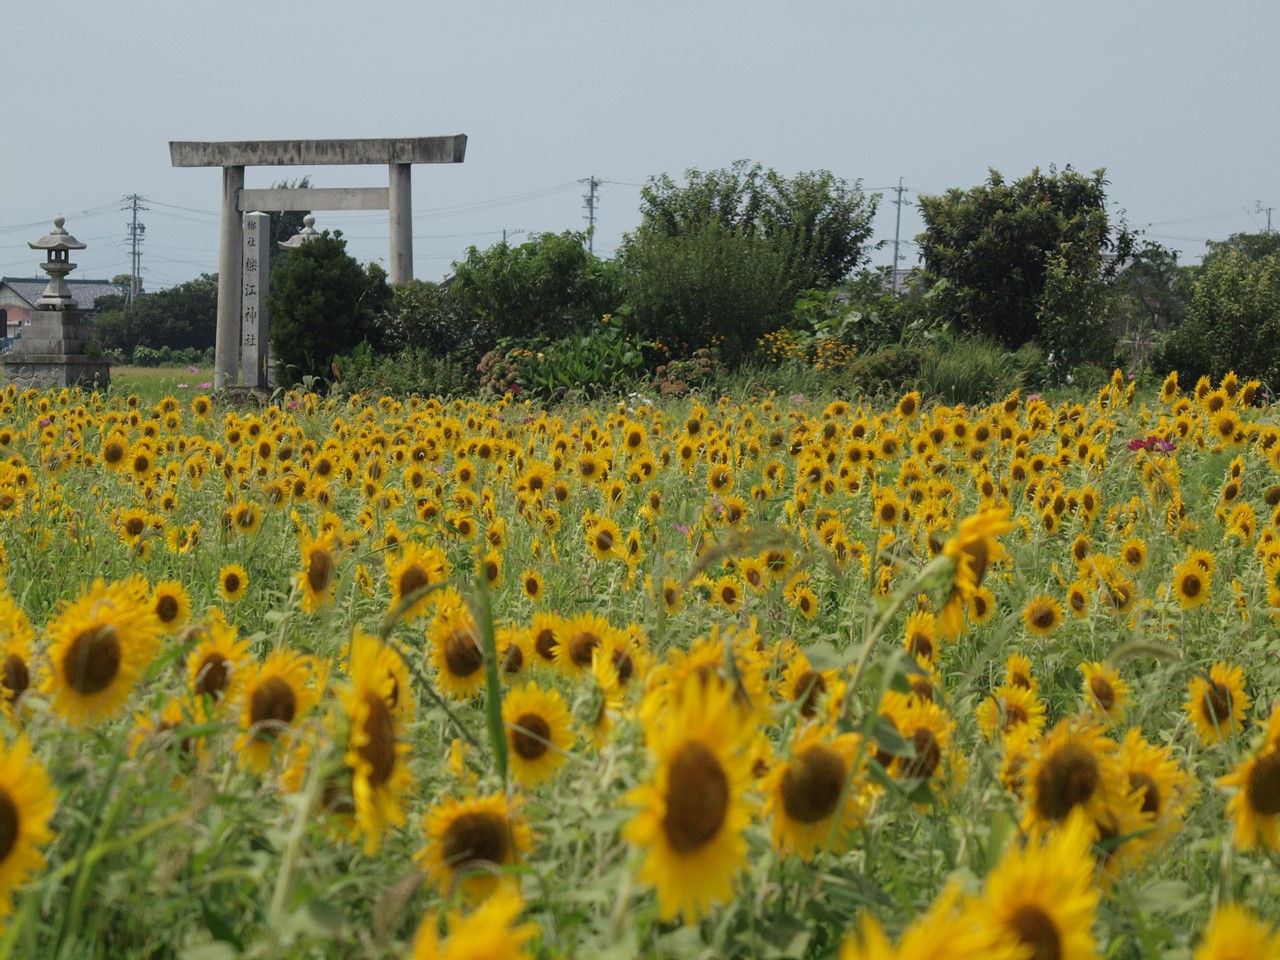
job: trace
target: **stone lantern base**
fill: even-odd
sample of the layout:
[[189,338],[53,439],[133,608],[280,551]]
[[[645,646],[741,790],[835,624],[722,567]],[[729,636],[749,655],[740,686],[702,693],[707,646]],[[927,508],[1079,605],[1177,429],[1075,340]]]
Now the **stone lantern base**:
[[[21,335],[3,361],[5,381],[22,389],[71,386],[75,384],[104,389],[110,384],[110,361],[92,348],[92,326],[85,322],[83,311],[51,309],[32,310],[30,323],[22,328]],[[96,356],[85,352],[89,348]]]

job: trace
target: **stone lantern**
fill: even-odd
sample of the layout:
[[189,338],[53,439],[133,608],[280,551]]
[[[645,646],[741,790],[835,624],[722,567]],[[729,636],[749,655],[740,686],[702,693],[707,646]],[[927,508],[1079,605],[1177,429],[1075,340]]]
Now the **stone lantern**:
[[303,217],[304,226],[296,235],[285,241],[279,241],[278,246],[283,249],[289,250],[298,248],[304,243],[321,235],[314,229],[315,217],[309,213]]
[[64,230],[64,218],[59,214],[54,220],[54,229],[37,241],[27,244],[32,250],[46,250],[46,261],[40,267],[51,277],[48,285],[34,306],[30,319],[4,361],[5,381],[20,387],[61,387],[80,384],[106,388],[110,382],[110,363],[102,355],[84,311],[78,309],[65,278],[77,266],[69,260],[69,251],[86,249],[86,245]]

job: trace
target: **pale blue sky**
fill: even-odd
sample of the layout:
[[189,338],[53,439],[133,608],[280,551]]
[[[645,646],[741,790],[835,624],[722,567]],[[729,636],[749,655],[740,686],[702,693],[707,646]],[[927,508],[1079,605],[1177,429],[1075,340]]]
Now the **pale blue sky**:
[[[26,249],[59,210],[88,249],[76,257],[82,278],[128,272],[124,195],[146,196],[143,278],[153,290],[217,269],[218,170],[171,168],[168,141],[468,134],[465,164],[413,168],[415,276],[438,280],[472,243],[485,248],[507,231],[584,229],[583,177],[601,177],[595,249],[608,254],[636,223],[639,187],[649,175],[719,167],[746,157],[788,174],[821,167],[884,192],[876,239],[893,240],[894,212],[887,189],[903,178],[907,197],[981,183],[991,166],[1012,178],[1051,164],[1108,169],[1110,199],[1132,224],[1196,262],[1206,241],[1266,225],[1255,204],[1280,208],[1280,134],[1275,118],[1280,5],[1271,0],[1211,3],[1180,0],[902,2],[597,0],[459,2],[244,0],[48,4],[22,1],[5,10],[5,35],[31,44],[11,51],[1,87],[11,132],[0,155],[0,275],[33,275],[39,258]],[[382,213],[318,213],[318,227],[341,228],[360,260],[386,260],[386,221]],[[383,167],[249,168],[250,188],[309,173],[315,186],[384,186]],[[903,207],[902,237],[910,239],[922,226],[914,209]]]

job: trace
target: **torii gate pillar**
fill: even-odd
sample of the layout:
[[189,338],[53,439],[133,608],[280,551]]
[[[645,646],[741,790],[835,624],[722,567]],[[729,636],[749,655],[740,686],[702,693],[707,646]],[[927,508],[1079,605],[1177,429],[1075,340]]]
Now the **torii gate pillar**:
[[[412,281],[411,165],[415,163],[462,163],[468,137],[461,135],[388,139],[190,142],[170,142],[171,162],[174,167],[218,166],[223,169],[219,263],[218,308],[215,354],[215,389],[235,384],[239,378],[241,265],[243,234],[242,211],[251,210],[308,209],[388,209],[390,237],[389,279],[393,284]],[[247,191],[255,196],[246,207],[244,167],[253,166],[369,165],[387,165],[389,172],[387,192],[375,189],[338,189]],[[288,206],[276,206],[267,199],[274,194],[289,194]]]

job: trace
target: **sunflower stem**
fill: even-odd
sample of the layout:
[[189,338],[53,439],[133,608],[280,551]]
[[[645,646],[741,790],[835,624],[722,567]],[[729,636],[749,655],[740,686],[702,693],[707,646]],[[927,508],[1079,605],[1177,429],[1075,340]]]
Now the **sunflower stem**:
[[504,790],[508,783],[508,759],[507,740],[502,717],[502,693],[490,594],[484,576],[478,576],[474,599],[478,624],[481,631],[484,653],[487,691],[486,702],[487,723],[495,762]]

